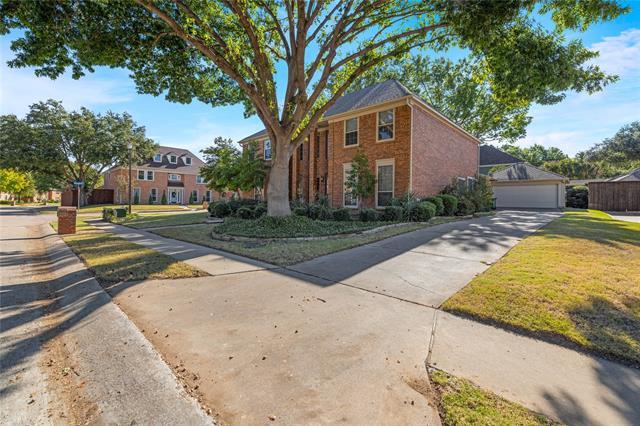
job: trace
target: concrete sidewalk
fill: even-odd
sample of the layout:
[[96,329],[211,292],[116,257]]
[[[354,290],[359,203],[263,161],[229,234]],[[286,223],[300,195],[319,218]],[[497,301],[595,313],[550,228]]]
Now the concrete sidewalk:
[[[2,282],[3,325],[2,330],[2,384],[1,405],[10,410],[2,409],[2,423],[17,424],[46,424],[59,422],[62,415],[70,422],[112,424],[213,424],[212,420],[184,390],[169,368],[144,336],[116,305],[75,255],[52,230],[43,217],[2,211],[2,224],[17,231],[8,235],[3,228],[2,241],[3,256],[2,277],[7,273],[14,279]],[[16,400],[15,395],[32,394],[38,403],[29,403]],[[9,267],[20,264],[24,270],[19,276]],[[44,250],[35,258],[34,244],[41,244]],[[46,305],[47,309],[31,310],[37,303]],[[24,328],[31,325],[34,331],[24,334]],[[13,247],[20,247],[19,251],[9,252]],[[30,405],[41,408],[31,412]],[[22,380],[26,368],[28,380]]]

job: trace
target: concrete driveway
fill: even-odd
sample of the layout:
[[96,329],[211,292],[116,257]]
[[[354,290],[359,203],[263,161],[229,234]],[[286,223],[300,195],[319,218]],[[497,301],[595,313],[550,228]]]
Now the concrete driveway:
[[562,214],[558,211],[501,211],[497,215],[469,221],[454,222],[413,232],[363,246],[317,258],[294,266],[289,269],[312,276],[428,306],[437,307],[463,287],[476,275],[482,272],[501,257],[524,237]]
[[614,220],[625,221],[631,222],[640,223],[640,212],[629,212],[631,213],[623,212],[607,212]]

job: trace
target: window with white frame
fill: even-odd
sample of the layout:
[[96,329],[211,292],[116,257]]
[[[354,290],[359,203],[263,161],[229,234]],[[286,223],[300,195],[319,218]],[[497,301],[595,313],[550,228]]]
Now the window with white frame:
[[169,155],[169,162],[173,164],[177,164],[177,156],[175,155]]
[[154,171],[137,170],[137,179],[140,180],[144,180],[153,181],[154,179]]
[[206,191],[205,192],[205,198],[204,196],[205,200],[203,201],[211,202],[211,192],[212,191],[208,190]]
[[377,141],[390,140],[394,139],[394,109],[387,110],[378,112],[377,117],[378,122],[377,137]]
[[198,201],[198,190],[193,189],[191,193],[191,197],[194,203]]
[[162,160],[162,154],[158,153],[157,152],[154,156],[154,162],[161,162]]
[[145,171],[143,170],[138,170],[138,174],[137,179],[140,180],[145,180]]
[[268,139],[263,142],[264,152],[264,159],[266,160],[270,160],[272,156],[271,141]]
[[154,171],[149,170],[147,171],[146,172],[146,180],[151,181],[155,180],[154,179]]
[[155,188],[151,188],[150,193],[150,199],[151,203],[157,203],[158,199],[157,198],[157,189]]
[[204,178],[202,176],[198,175],[196,177],[196,183],[201,184],[205,183]]
[[169,180],[172,181],[180,181],[181,179],[181,175],[177,174],[169,174]]
[[184,159],[185,165],[190,165],[192,164],[192,160],[191,157],[185,157]]
[[393,197],[394,193],[394,164],[393,160],[380,160],[376,162],[377,169],[376,182],[376,205],[378,208],[387,206]]
[[344,146],[354,146],[358,145],[358,118],[354,118],[345,120],[345,137]]
[[350,208],[356,208],[358,205],[358,201],[357,197],[353,195],[351,191],[347,186],[347,181],[349,173],[352,167],[350,163],[343,165],[343,206]]

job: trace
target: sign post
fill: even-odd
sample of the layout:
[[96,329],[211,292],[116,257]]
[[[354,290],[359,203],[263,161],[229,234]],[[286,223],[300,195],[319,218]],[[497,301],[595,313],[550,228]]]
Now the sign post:
[[77,205],[78,211],[80,208],[80,203],[81,205],[80,198],[80,191],[84,186],[84,182],[82,181],[77,180],[73,182],[73,186],[77,189]]

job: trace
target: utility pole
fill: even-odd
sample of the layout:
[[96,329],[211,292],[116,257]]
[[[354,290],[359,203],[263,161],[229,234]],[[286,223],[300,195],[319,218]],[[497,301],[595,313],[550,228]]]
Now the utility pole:
[[129,177],[128,181],[129,179],[128,202],[128,212],[131,216],[132,212],[132,146],[131,142],[128,142],[128,151],[129,149],[128,155]]

